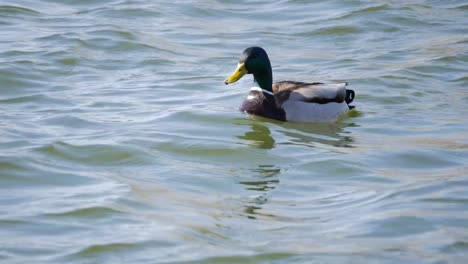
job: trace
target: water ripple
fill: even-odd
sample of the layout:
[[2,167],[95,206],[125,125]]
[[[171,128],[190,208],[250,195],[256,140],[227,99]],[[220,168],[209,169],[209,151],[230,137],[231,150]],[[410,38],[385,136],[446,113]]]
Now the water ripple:
[[0,15],[10,15],[8,16],[17,15],[36,15],[41,13],[37,11],[36,10],[24,7],[19,6],[7,5],[0,5]]
[[[0,4],[0,23],[3,37],[0,43],[0,234],[2,239],[1,263],[12,263],[101,263],[199,263],[366,262],[463,263],[467,250],[467,197],[466,193],[468,157],[466,105],[468,101],[466,5],[464,1],[325,1],[284,0],[278,1],[117,1],[23,1]],[[231,86],[224,86],[223,79],[235,68],[240,51],[253,44],[265,47],[270,55],[275,80],[348,82],[357,95],[356,110],[330,124],[297,124],[274,121],[241,113],[237,109],[251,84],[250,74]]]

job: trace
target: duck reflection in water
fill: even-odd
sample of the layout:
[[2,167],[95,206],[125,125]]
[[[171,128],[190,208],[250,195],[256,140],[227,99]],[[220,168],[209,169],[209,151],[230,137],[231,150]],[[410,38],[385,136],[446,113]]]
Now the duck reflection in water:
[[[238,125],[251,127],[244,134],[235,137],[249,142],[249,146],[259,149],[268,150],[272,149],[281,145],[297,145],[317,147],[317,144],[324,144],[336,147],[352,147],[353,138],[345,133],[344,128],[356,126],[352,123],[341,122],[335,123],[303,124],[287,123],[266,120],[256,117],[252,119],[248,119],[236,120]],[[270,214],[262,210],[263,205],[269,202],[270,191],[278,187],[280,183],[280,177],[281,173],[284,169],[282,164],[275,165],[271,164],[261,164],[249,169],[245,179],[239,181],[239,184],[243,185],[245,189],[254,193],[248,197],[243,201],[243,215],[250,219],[263,219],[267,218],[272,219],[284,218],[286,216],[281,216]],[[274,128],[278,138],[281,138],[282,142],[277,142],[273,136],[269,127]]]
[[352,137],[351,138],[343,128],[357,126],[353,123],[336,122],[334,123],[323,123],[309,124],[289,123],[285,123],[281,125],[284,129],[278,131],[290,139],[282,144],[311,146],[309,147],[316,147],[316,143],[338,147],[353,148],[352,144],[354,141]]
[[275,141],[271,135],[269,128],[265,126],[258,122],[251,122],[250,125],[252,130],[250,131],[245,132],[245,134],[241,136],[236,136],[240,139],[247,140],[253,143],[251,144],[261,149],[272,149],[275,145]]
[[[254,120],[259,118],[255,118],[247,123],[240,121],[237,123],[240,125],[247,125],[251,127],[251,130],[244,133],[244,135],[237,136],[237,138],[250,141],[252,146],[261,149],[271,149],[279,145],[302,145],[314,147],[315,143],[325,144],[330,146],[351,148],[354,141],[352,137],[346,134],[343,128],[357,126],[353,123],[338,122],[334,123],[318,123],[314,124],[292,123],[283,123],[275,121],[263,120]],[[279,143],[275,141],[270,130],[266,125],[271,124],[277,126],[277,131],[287,137],[287,140]]]
[[247,190],[255,192],[255,194],[250,196],[243,202],[244,204],[243,214],[245,214],[249,219],[266,218],[278,218],[277,216],[263,212],[261,213],[262,205],[268,203],[268,193],[279,185],[280,182],[278,177],[282,169],[274,165],[259,165],[257,168],[249,170],[255,174],[248,180],[239,181],[239,184],[243,185],[245,188]]

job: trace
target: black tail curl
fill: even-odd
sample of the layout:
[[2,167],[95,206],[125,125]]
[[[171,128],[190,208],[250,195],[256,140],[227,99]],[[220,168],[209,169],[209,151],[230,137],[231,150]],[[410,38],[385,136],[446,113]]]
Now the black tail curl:
[[349,109],[353,109],[356,107],[354,106],[349,105],[354,100],[355,96],[355,92],[352,90],[348,90],[347,88],[346,93],[345,102],[348,104]]
[[346,91],[346,95],[345,100],[347,104],[351,103],[354,99],[355,95],[355,92],[352,90],[348,90],[348,88]]

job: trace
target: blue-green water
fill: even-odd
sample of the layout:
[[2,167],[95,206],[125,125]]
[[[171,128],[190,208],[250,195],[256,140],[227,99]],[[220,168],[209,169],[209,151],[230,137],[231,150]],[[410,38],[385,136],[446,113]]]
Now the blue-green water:
[[[44,1],[0,0],[0,263],[464,263],[468,258],[468,6],[467,1],[304,1],[294,0],[272,1],[151,1],[147,0],[119,1],[80,0],[76,1]],[[332,124],[292,124],[247,116],[237,110],[250,85],[251,75],[228,87],[223,84],[224,78],[233,71],[242,50],[255,44],[266,48],[272,61],[275,80],[348,82],[357,95],[355,102],[358,110]]]

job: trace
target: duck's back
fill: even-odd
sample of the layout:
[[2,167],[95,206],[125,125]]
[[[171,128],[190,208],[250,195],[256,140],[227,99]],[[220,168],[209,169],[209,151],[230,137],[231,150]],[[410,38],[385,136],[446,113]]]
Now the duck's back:
[[273,91],[278,100],[279,105],[288,100],[309,102],[310,103],[315,103],[324,104],[333,102],[340,103],[346,100],[345,99],[347,94],[346,89],[347,83],[330,84],[316,83],[308,83],[288,81],[281,81],[273,84]]

